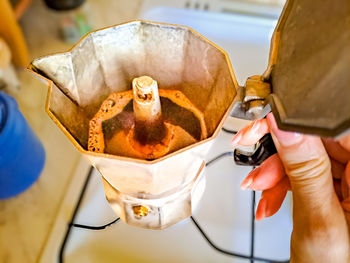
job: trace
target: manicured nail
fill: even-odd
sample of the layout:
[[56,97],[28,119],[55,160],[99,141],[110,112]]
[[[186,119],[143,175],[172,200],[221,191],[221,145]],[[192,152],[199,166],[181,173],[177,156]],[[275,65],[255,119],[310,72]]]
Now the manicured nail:
[[258,121],[254,121],[254,122],[251,128],[251,131],[256,132],[258,131],[260,126],[260,122]]
[[300,133],[292,132],[288,132],[280,130],[277,126],[274,116],[271,113],[267,115],[267,119],[272,133],[276,138],[281,145],[285,147],[291,146],[296,144],[300,142],[303,138],[301,134]]
[[243,133],[239,132],[232,138],[231,144],[234,146],[237,145],[240,140],[242,136],[242,134]]
[[265,218],[266,216],[267,204],[267,200],[263,198],[259,201],[258,207],[256,213],[256,217],[255,217],[257,221],[259,221]]
[[253,182],[253,177],[250,173],[243,181],[240,186],[241,189],[243,190],[247,190],[249,187]]
[[248,175],[243,181],[240,186],[241,189],[244,190],[250,189],[252,190],[256,190],[252,188],[254,179],[255,177],[259,172],[261,168],[262,167],[257,167],[259,168],[256,168],[248,174]]

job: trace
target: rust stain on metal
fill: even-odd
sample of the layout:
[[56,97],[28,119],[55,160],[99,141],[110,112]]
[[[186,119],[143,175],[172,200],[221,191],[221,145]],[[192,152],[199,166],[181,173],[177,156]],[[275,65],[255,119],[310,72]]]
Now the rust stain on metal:
[[[142,76],[133,80],[133,85],[132,90],[125,92],[111,94],[102,104],[99,111],[95,115],[90,122],[88,147],[89,151],[119,155],[130,157],[149,159],[154,159],[160,157],[201,140],[207,138],[207,131],[203,113],[198,109],[191,102],[181,91],[175,90],[158,90],[157,82],[148,76]],[[109,125],[103,125],[106,120]],[[164,103],[161,104],[161,97]],[[104,133],[109,134],[106,137]],[[134,106],[131,108],[130,104]]]

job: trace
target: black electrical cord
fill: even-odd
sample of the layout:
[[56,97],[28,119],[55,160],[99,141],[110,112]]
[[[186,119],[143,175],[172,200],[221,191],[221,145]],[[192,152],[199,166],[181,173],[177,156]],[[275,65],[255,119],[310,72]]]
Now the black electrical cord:
[[[222,253],[228,255],[246,259],[250,260],[251,263],[254,263],[254,261],[258,261],[268,263],[289,263],[289,260],[281,261],[268,259],[254,256],[255,230],[255,206],[256,198],[255,191],[252,191],[252,205],[251,234],[251,247],[250,256],[230,251],[219,247],[212,241],[210,239],[198,223],[192,215],[191,218],[192,221],[204,238],[213,248]],[[212,164],[226,156],[231,156],[235,153],[233,152],[225,152],[215,157],[206,163],[206,167]]]
[[115,223],[120,219],[118,218],[107,224],[102,226],[92,226],[77,224],[73,223],[76,217],[77,213],[79,209],[85,193],[93,171],[95,169],[91,166],[84,184],[81,192],[76,206],[71,219],[70,223],[68,224],[68,228],[65,236],[60,248],[59,255],[59,262],[62,263],[64,262],[64,257],[63,259],[65,247],[68,241],[72,228],[73,227],[88,229],[93,230],[99,230],[104,229],[109,226]]
[[208,166],[222,158],[226,156],[233,156],[234,152],[232,151],[228,152],[225,152],[215,157],[211,160],[206,163],[206,166]]
[[105,224],[106,225],[96,226],[85,225],[73,223],[69,224],[73,227],[85,229],[92,230],[102,230],[110,226],[119,221],[120,218],[118,218],[114,220],[109,223]]
[[216,245],[207,235],[202,228],[198,223],[196,219],[192,216],[191,215],[191,219],[194,224],[207,242],[216,250],[224,254],[241,258],[263,262],[268,263],[287,263],[290,261],[281,261],[268,259],[259,257],[255,257],[249,256],[242,254],[223,249]]
[[237,131],[230,130],[223,127],[222,126],[222,131],[227,132],[225,133],[229,133],[233,135],[237,134]]
[[[77,209],[74,212],[71,222],[70,224],[69,222],[69,227],[74,227],[83,229],[94,230],[102,230],[110,226],[119,221],[120,218],[115,219],[112,221],[104,225],[98,226],[85,225],[81,224],[73,223],[75,218],[75,214],[77,213]],[[206,165],[207,166],[216,161],[226,156],[232,156],[233,152],[226,152],[224,153],[223,153],[209,161]],[[86,182],[83,188],[83,192],[85,192],[86,187],[90,177],[90,171]],[[78,201],[77,208],[79,208],[82,197],[82,195],[81,195]]]
[[[289,263],[289,260],[284,261],[272,260],[264,258],[258,257],[254,257],[254,247],[255,225],[255,217],[254,213],[255,207],[255,191],[253,191],[253,196],[252,203],[253,201],[252,214],[252,221],[251,225],[252,229],[251,238],[251,254],[250,256],[234,252],[218,247],[207,235],[201,227],[193,216],[190,217],[193,223],[211,247],[221,253],[228,255],[246,259],[250,260],[251,262],[258,261],[268,263]],[[100,226],[92,226],[73,223],[78,211],[89,182],[93,170],[92,166],[88,175],[84,185],[75,209],[70,224],[69,222],[68,228],[59,253],[59,262],[63,263],[63,258],[64,250],[70,234],[72,227],[91,230],[101,230],[106,228],[110,226],[119,221],[120,217],[104,225]],[[206,167],[226,156],[232,156],[234,152],[224,152],[206,163]],[[231,131],[227,131],[223,129],[225,132],[235,133]]]
[[[77,209],[74,212],[71,222],[70,224],[69,222],[69,227],[73,227],[91,230],[102,230],[110,226],[119,221],[120,218],[118,218],[104,225],[100,226],[94,226],[79,224],[73,223]],[[206,166],[208,166],[214,162],[226,156],[232,156],[234,152],[225,152],[214,158],[206,163]],[[83,188],[83,192],[85,192],[85,189],[90,178],[90,174],[92,171],[93,167],[92,166],[84,186]],[[237,132],[238,131],[233,131],[223,128],[222,129],[222,130],[228,133],[232,134],[236,134]],[[80,202],[81,202],[82,197],[81,195],[78,201],[77,208],[80,206]]]
[[86,190],[94,168],[91,166],[84,184],[81,192],[76,206],[71,219],[70,223],[68,224],[68,228],[65,236],[60,248],[59,255],[59,262],[62,263],[63,263],[63,258],[65,247],[69,237],[72,227],[72,221],[73,223],[78,211],[84,195]]
[[[115,219],[112,221],[104,225],[98,226],[85,225],[81,224],[73,223],[75,217],[73,213],[72,221],[69,224],[70,227],[74,227],[79,228],[91,230],[102,230],[110,226],[119,221],[120,218]],[[206,165],[207,166],[220,159],[226,156],[232,156],[233,154],[233,152],[227,152],[223,153],[209,161]],[[78,205],[76,206],[79,206],[81,201],[79,198]],[[83,190],[84,191],[85,187],[86,183],[85,184]],[[90,176],[89,174],[88,177]]]

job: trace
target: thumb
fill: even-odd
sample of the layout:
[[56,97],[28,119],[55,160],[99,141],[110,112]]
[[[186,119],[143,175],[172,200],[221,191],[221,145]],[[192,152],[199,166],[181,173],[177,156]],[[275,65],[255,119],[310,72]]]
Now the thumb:
[[[291,132],[285,132],[278,129],[276,122],[272,114],[268,114],[267,118],[269,127],[280,158],[284,166],[286,174],[289,178],[293,194],[293,232],[291,238],[291,262],[348,262],[349,256],[349,237],[346,230],[347,226],[343,210],[335,193],[332,180],[330,160],[320,138]],[[323,256],[315,261],[315,254]]]
[[317,192],[319,194],[320,190],[324,191],[324,187],[327,187],[331,189],[332,184],[331,167],[329,158],[320,138],[313,136],[305,135],[293,132],[285,132],[278,129],[276,122],[271,112],[267,117],[269,127],[275,144],[280,158],[284,166],[286,174],[287,174],[290,180],[293,191],[301,188],[305,191],[310,194]]

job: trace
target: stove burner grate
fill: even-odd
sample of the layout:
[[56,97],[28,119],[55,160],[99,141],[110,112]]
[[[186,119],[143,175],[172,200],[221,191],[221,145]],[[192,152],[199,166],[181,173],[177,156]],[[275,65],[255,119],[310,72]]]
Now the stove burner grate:
[[[245,259],[250,260],[251,263],[259,262],[270,263],[289,263],[289,260],[285,260],[281,261],[259,257],[254,256],[254,249],[255,227],[255,191],[252,191],[252,206],[251,229],[250,234],[251,238],[250,247],[250,255],[246,255],[231,251],[221,248],[214,243],[205,232],[196,219],[192,216],[190,217],[192,222],[197,229],[212,248],[221,253],[231,256]],[[85,193],[92,174],[94,168],[91,166],[90,170],[87,177],[72,216],[71,221],[68,225],[67,231],[64,239],[61,245],[59,255],[59,263],[64,263],[64,254],[65,248],[69,238],[72,228],[77,228],[91,230],[102,230],[107,228],[120,221],[119,218],[117,218],[110,222],[104,225],[99,226],[95,226],[85,225],[74,223],[75,219],[83,198]],[[207,162],[206,166],[210,165],[226,156],[233,156],[233,151],[231,152],[225,152],[215,157],[211,160]],[[233,134],[237,133],[223,128],[222,130],[229,133]]]

